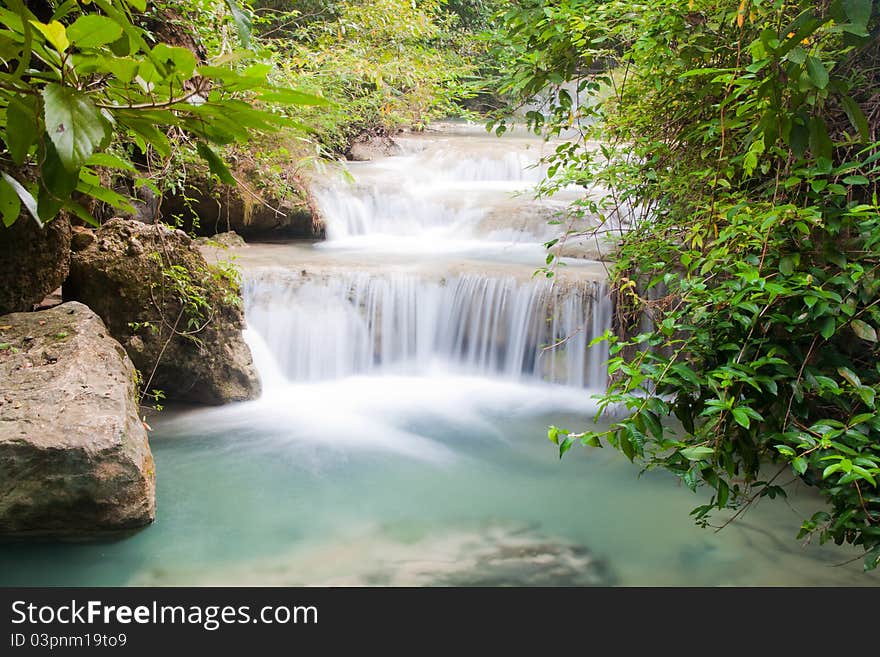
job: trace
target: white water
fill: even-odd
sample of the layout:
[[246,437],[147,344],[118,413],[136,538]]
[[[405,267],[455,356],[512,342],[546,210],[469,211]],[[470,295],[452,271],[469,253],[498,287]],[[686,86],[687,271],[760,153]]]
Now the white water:
[[[401,239],[403,248],[422,250],[409,238],[418,237],[431,248],[449,251],[451,245],[461,246],[469,242],[494,243],[496,247],[532,243],[537,245],[561,234],[567,226],[565,210],[569,202],[584,195],[584,190],[577,188],[565,190],[553,199],[533,199],[534,186],[545,176],[546,168],[539,160],[555,147],[536,139],[511,138],[502,142],[493,137],[471,133],[466,141],[454,136],[409,137],[399,139],[403,151],[401,155],[365,163],[350,163],[349,168],[354,180],[346,182],[342,177],[315,186],[314,195],[327,222],[328,249],[360,244],[375,250],[393,249]],[[564,227],[549,222],[562,221]]]
[[[607,348],[587,346],[611,324],[611,306],[605,285],[579,273],[575,262],[566,263],[574,273],[564,279],[531,276],[546,254],[541,242],[559,234],[561,227],[550,223],[564,200],[535,200],[530,193],[546,171],[539,160],[551,146],[537,139],[500,140],[483,136],[436,136],[401,138],[402,155],[349,165],[353,180],[333,177],[313,190],[328,227],[328,240],[319,248],[342,262],[347,254],[396,252],[403,260],[438,259],[441,264],[429,272],[385,272],[382,265],[315,276],[278,268],[250,275],[245,286],[246,312],[249,326],[273,358],[272,370],[282,374],[282,384],[338,380],[359,374],[466,374],[509,380],[531,380],[597,390],[604,388]],[[450,266],[463,257],[527,263],[515,276],[484,265],[464,274]],[[584,194],[583,190],[568,190],[569,199]]]
[[548,423],[579,430],[594,427],[595,393],[604,386],[605,347],[586,345],[608,327],[610,309],[598,265],[571,260],[551,280],[531,276],[546,255],[540,241],[561,229],[546,223],[558,206],[510,194],[525,189],[541,173],[528,167],[546,147],[540,141],[442,133],[402,140],[403,156],[352,165],[353,184],[334,183],[319,191],[332,238],[324,244],[253,245],[234,251],[246,277],[247,335],[265,390],[260,400],[221,407],[165,412],[150,420],[157,473],[158,522],[125,541],[95,545],[0,546],[0,585],[290,585],[437,584],[544,585],[877,585],[877,578],[862,575],[859,563],[839,568],[831,566],[854,555],[828,546],[803,548],[793,539],[802,519],[822,507],[815,497],[790,489],[789,505],[764,501],[720,534],[695,527],[687,512],[705,501],[660,472],[641,473],[614,450],[573,449],[562,462],[545,438]]
[[604,386],[607,351],[601,346],[588,350],[588,342],[610,325],[610,304],[604,284],[590,281],[557,285],[546,279],[520,280],[465,274],[433,281],[410,275],[377,275],[372,272],[360,272],[325,280],[302,280],[297,277],[266,276],[249,281],[245,290],[249,327],[261,337],[287,381],[300,382],[337,379],[356,374],[390,372],[415,374],[441,370],[511,379],[535,379],[572,386],[599,389]]

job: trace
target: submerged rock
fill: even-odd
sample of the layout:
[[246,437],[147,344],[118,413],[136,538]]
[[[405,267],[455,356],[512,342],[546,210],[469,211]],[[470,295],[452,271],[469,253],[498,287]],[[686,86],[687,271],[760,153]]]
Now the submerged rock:
[[63,282],[68,273],[70,258],[71,230],[69,219],[63,213],[40,228],[29,215],[24,215],[8,228],[0,222],[0,280],[3,284],[0,288],[0,314],[12,312],[29,311]]
[[530,528],[492,526],[479,529],[435,532],[414,536],[394,536],[395,528],[384,528],[344,540],[309,545],[288,554],[250,561],[224,562],[222,568],[201,563],[188,567],[179,563],[142,573],[132,580],[128,585],[141,586],[194,585],[203,586],[466,586],[611,586],[617,582],[616,576],[606,562],[584,547],[557,536],[546,536]]
[[209,237],[199,237],[194,240],[195,244],[200,247],[204,247],[224,249],[246,247],[247,245],[244,239],[234,231],[226,231],[228,232],[219,233]]
[[161,390],[167,400],[215,404],[251,399],[259,396],[260,384],[249,349],[242,337],[244,321],[237,284],[223,269],[208,264],[187,234],[160,224],[148,225],[135,221],[112,219],[95,232],[95,239],[73,255],[69,277],[63,288],[65,300],[77,300],[85,303],[101,316],[113,336],[120,341],[141,374],[146,391]]
[[155,480],[153,460],[143,423],[139,421],[134,368],[119,343],[110,337],[100,317],[83,305],[72,301],[41,312],[8,314],[0,317],[0,536],[96,536],[106,532],[137,529],[153,521],[155,514]]

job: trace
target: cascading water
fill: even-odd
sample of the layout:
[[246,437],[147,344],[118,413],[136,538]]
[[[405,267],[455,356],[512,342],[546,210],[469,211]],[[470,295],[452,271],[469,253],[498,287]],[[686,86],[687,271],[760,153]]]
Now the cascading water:
[[[530,380],[597,389],[604,387],[607,350],[587,345],[610,326],[610,304],[604,284],[593,276],[570,275],[562,279],[530,276],[539,260],[532,258],[514,274],[496,272],[490,264],[463,274],[437,267],[431,272],[386,273],[381,266],[329,275],[309,275],[280,271],[253,274],[244,287],[249,328],[257,333],[287,382],[329,381],[353,375],[389,373],[415,375],[443,372],[516,380]],[[561,202],[533,199],[530,192],[545,173],[539,162],[545,147],[538,139],[518,140],[514,149],[493,139],[401,139],[402,154],[372,162],[351,164],[351,181],[331,178],[332,184],[316,185],[314,192],[329,230],[325,250],[354,239],[360,253],[369,253],[396,244],[405,260],[442,256],[449,266],[469,252],[468,243],[495,249],[494,259],[504,261],[524,242],[537,253],[543,240],[556,236],[560,229],[548,221]],[[416,241],[420,245],[414,254],[407,251]]]
[[604,385],[606,350],[586,347],[593,337],[605,331],[610,322],[610,308],[604,284],[591,281],[557,285],[546,279],[520,281],[512,277],[497,278],[471,274],[456,275],[440,280],[425,280],[411,275],[383,276],[363,272],[317,281],[288,276],[267,276],[249,281],[245,290],[249,327],[260,334],[289,380],[299,382],[332,379],[357,374],[389,372],[415,374],[440,369],[512,379],[534,379],[580,387],[600,388]]
[[[531,167],[550,146],[535,138],[489,137],[481,130],[455,130],[401,138],[399,155],[350,165],[353,182],[325,178],[314,190],[329,226],[327,243],[255,244],[233,251],[245,277],[247,337],[264,386],[260,400],[214,408],[165,411],[149,421],[157,474],[158,522],[127,540],[97,545],[0,545],[0,585],[108,586],[133,585],[581,585],[618,583],[637,585],[776,585],[871,584],[858,567],[827,568],[846,557],[816,547],[786,550],[803,518],[783,505],[757,505],[749,510],[748,524],[735,523],[719,534],[695,528],[688,515],[698,499],[657,471],[639,474],[615,449],[574,451],[560,464],[556,449],[543,438],[550,423],[575,430],[591,427],[597,407],[591,395],[605,385],[605,345],[587,346],[611,324],[602,264],[567,259],[551,279],[532,276],[547,255],[541,243],[568,228],[550,223],[567,202],[586,190],[566,189],[558,200],[535,200],[527,193],[542,171]],[[808,497],[797,506],[816,506]]]
[[532,198],[532,190],[545,174],[547,167],[539,162],[546,149],[535,139],[514,142],[519,148],[512,150],[507,142],[503,146],[486,139],[440,139],[427,145],[422,139],[400,139],[404,151],[401,155],[376,162],[350,164],[350,172],[354,179],[346,184],[342,177],[315,186],[313,193],[327,222],[328,246],[358,237],[380,236],[384,239],[418,236],[427,239],[459,242],[471,239],[486,241],[520,241],[526,238],[537,244],[559,233],[548,222],[564,211],[568,201],[583,195],[583,190],[573,189],[554,200]]

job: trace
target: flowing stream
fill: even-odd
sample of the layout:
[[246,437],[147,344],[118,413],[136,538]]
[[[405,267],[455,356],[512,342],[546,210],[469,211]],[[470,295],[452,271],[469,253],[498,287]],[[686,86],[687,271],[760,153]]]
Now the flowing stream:
[[0,546],[0,585],[610,585],[877,585],[877,577],[862,575],[859,563],[833,567],[858,553],[835,548],[802,545],[794,539],[801,520],[821,506],[808,492],[794,489],[788,502],[761,502],[721,533],[695,527],[687,512],[704,501],[661,472],[643,474],[613,450],[573,449],[561,462],[545,436],[549,423],[580,430],[594,425],[595,395],[605,384],[606,347],[588,345],[611,325],[604,268],[591,244],[575,245],[553,278],[532,275],[544,263],[545,243],[566,227],[565,206],[585,191],[571,188],[552,200],[535,200],[528,193],[543,173],[537,162],[554,145],[526,136],[490,137],[477,127],[449,124],[425,134],[400,137],[400,154],[350,165],[347,178],[328,171],[314,191],[329,224],[326,243],[253,244],[232,251],[243,271],[248,337],[265,389],[260,400],[219,408],[166,410],[151,420],[158,481],[157,523],[131,537],[101,544]]

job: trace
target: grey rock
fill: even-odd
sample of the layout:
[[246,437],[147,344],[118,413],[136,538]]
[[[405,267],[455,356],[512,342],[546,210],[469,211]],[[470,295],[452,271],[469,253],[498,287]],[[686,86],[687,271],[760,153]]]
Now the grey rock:
[[[249,349],[242,337],[244,322],[242,308],[235,301],[239,296],[234,284],[210,267],[186,233],[160,224],[152,225],[117,218],[107,222],[97,231],[95,243],[73,255],[69,277],[63,288],[64,299],[81,301],[94,310],[105,322],[110,332],[125,348],[148,388],[162,390],[167,400],[201,403],[213,405],[256,398],[261,387]],[[191,304],[182,307],[178,288],[182,283],[188,292],[206,304],[195,315]]]
[[352,161],[369,161],[383,157],[387,157],[400,154],[401,150],[400,146],[390,137],[386,136],[376,136],[369,134],[363,134],[354,140],[351,145],[347,154],[347,158]]
[[219,233],[210,237],[200,237],[195,240],[196,244],[201,247],[222,248],[220,249],[233,248],[238,248],[247,246],[245,240],[234,231],[226,231],[228,232]]
[[41,312],[8,314],[0,317],[0,536],[87,538],[136,529],[152,522],[155,516],[155,480],[153,459],[144,427],[138,416],[134,368],[120,345],[110,337],[101,319],[84,305],[72,301]]
[[0,280],[3,284],[0,288],[0,314],[21,311],[29,311],[63,282],[67,275],[70,261],[71,227],[66,215],[62,214],[40,228],[29,215],[22,215],[11,227],[4,227],[0,222]]

